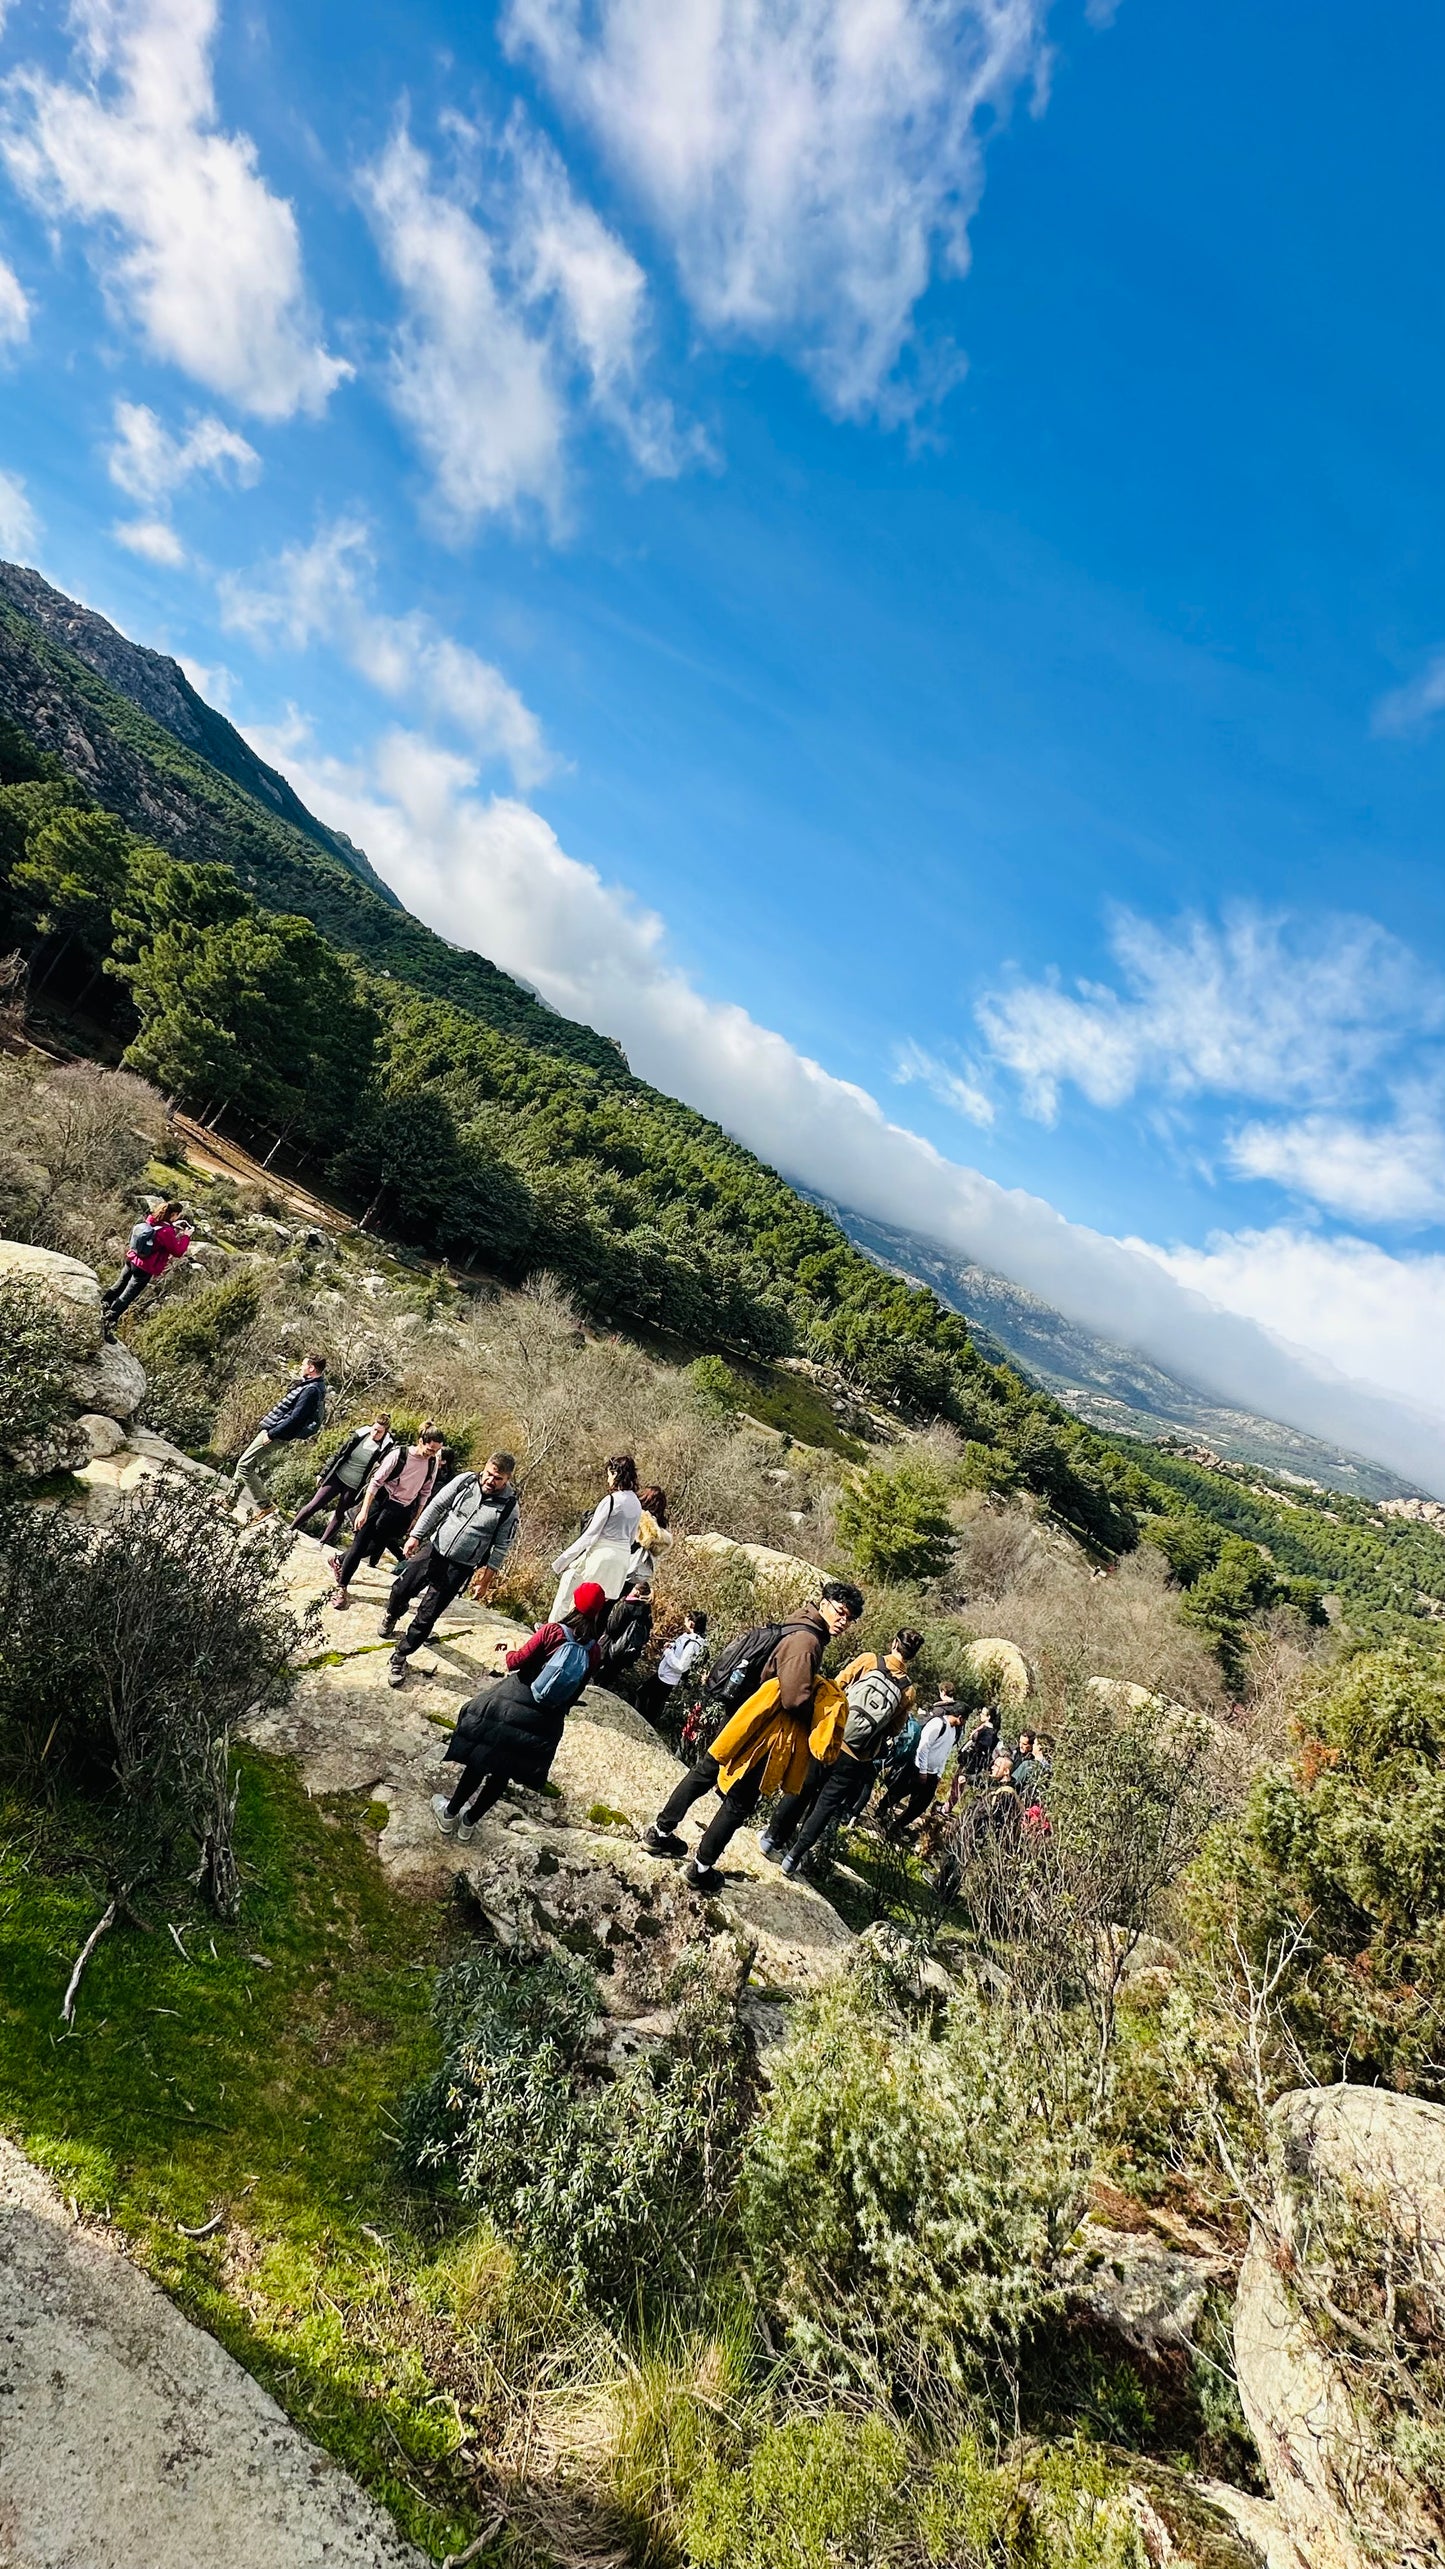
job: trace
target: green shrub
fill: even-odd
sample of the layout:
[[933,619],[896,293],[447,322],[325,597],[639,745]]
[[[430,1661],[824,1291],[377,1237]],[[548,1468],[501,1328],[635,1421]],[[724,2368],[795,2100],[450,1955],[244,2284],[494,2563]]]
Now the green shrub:
[[639,2056],[614,2080],[599,2074],[589,2051],[602,2009],[595,1981],[581,1963],[524,1962],[484,1947],[441,1977],[436,1999],[446,2054],[443,2069],[406,2101],[402,2127],[402,2158],[418,2172],[448,2169],[464,2199],[478,2206],[563,2282],[571,2299],[622,2320],[674,2297],[694,2295],[729,2237],[732,2190],[750,2098],[748,2058],[731,2009],[699,1971],[686,1989],[672,2040]]
[[688,1378],[706,1411],[715,1416],[734,1417],[747,1405],[748,1387],[724,1359],[715,1355],[704,1355],[695,1360],[687,1369]]
[[1049,2092],[1047,2051],[1027,2042],[1011,2009],[987,2006],[961,1985],[937,2034],[914,2025],[859,1972],[810,2001],[777,2064],[746,2153],[742,2192],[743,2223],[762,2293],[802,2363],[828,2376],[843,2373],[888,2394],[921,2397],[977,2383],[990,2361],[1013,2358],[1023,2338],[1057,2302],[1055,2257],[1079,2215],[1079,2170],[1059,2095]]
[[1267,1951],[1289,1941],[1295,1950],[1279,1996],[1288,2024],[1321,2078],[1392,2081],[1445,2097],[1440,2061],[1445,2003],[1445,1656],[1437,1640],[1399,1643],[1355,1658],[1306,1693],[1298,1715],[1299,1746],[1290,1766],[1268,1770],[1256,1780],[1241,1819],[1215,1834],[1196,1885],[1193,1915],[1203,1943],[1225,1949],[1237,1930],[1252,1961],[1262,1969]]
[[57,1431],[69,1423],[74,1406],[70,1385],[71,1371],[83,1353],[86,1341],[77,1315],[73,1321],[32,1277],[17,1273],[0,1279],[0,1345],[5,1353],[0,1369],[0,1484],[11,1473],[44,1463],[44,1450]]
[[148,1375],[143,1413],[147,1422],[183,1449],[197,1448],[209,1441],[220,1399],[262,1310],[258,1280],[248,1271],[175,1294],[136,1329],[132,1344]]
[[1023,2463],[991,2464],[972,2435],[961,2434],[946,2457],[931,2463],[913,2453],[897,2421],[885,2415],[834,2411],[788,2419],[762,2433],[740,2465],[710,2454],[697,2473],[684,2516],[684,2544],[691,2569],[873,2569],[1021,2569],[1146,2569],[1142,2540],[1101,2458],[1076,2445],[1032,2454]]
[[859,1474],[840,1497],[837,1515],[838,1538],[863,1576],[905,1580],[938,1577],[952,1555],[952,1532],[941,1475],[923,1463],[904,1462],[891,1471],[877,1465]]

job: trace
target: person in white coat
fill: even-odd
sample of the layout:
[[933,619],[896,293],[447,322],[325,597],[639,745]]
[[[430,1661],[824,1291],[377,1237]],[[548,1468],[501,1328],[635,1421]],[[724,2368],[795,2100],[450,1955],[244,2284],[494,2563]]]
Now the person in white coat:
[[606,1466],[608,1489],[579,1538],[556,1557],[551,1566],[560,1578],[551,1620],[560,1622],[579,1582],[594,1582],[603,1588],[609,1600],[617,1600],[633,1565],[633,1555],[642,1509],[637,1488],[637,1468],[632,1455],[610,1457]]

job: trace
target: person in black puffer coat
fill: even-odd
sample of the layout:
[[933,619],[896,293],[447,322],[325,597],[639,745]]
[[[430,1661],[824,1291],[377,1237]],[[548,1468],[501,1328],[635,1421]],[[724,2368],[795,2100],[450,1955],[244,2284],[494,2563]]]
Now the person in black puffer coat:
[[653,1609],[650,1578],[635,1575],[627,1581],[621,1597],[607,1617],[600,1641],[601,1659],[599,1674],[604,1683],[625,1693],[650,1640],[653,1627]]
[[[559,1622],[542,1623],[523,1646],[506,1655],[505,1673],[480,1690],[462,1709],[444,1755],[444,1763],[462,1765],[463,1774],[451,1796],[433,1795],[432,1807],[442,1833],[470,1843],[478,1821],[514,1781],[538,1790],[547,1780],[569,1712],[589,1678],[597,1673],[600,1655],[598,1636],[609,1609],[605,1590],[596,1582],[585,1582],[574,1591],[573,1611]],[[556,1652],[570,1643],[580,1644],[586,1659],[585,1675],[570,1693],[538,1703],[531,1687]]]

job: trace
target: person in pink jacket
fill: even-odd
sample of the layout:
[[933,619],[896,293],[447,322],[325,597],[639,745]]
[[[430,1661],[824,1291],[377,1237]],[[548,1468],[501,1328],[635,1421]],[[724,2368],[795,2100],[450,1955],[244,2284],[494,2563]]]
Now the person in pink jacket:
[[157,1206],[132,1230],[121,1275],[102,1297],[103,1325],[107,1336],[113,1335],[115,1323],[151,1284],[158,1280],[172,1263],[185,1255],[191,1244],[190,1233],[176,1228],[175,1219],[183,1211],[179,1200],[165,1200]]

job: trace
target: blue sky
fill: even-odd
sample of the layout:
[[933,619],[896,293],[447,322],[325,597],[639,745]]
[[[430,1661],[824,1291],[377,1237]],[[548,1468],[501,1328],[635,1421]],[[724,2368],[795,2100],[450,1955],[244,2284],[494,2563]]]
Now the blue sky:
[[621,1037],[638,1068],[698,1102],[788,1169],[883,1216],[934,1230],[1217,1387],[1445,1478],[1445,910],[1435,845],[1445,756],[1444,198],[1434,124],[1445,23],[1415,0],[1370,27],[1340,6],[1047,8],[1036,0],[507,0],[503,9],[83,0],[70,12],[0,2],[0,543],[186,665],[429,919]]

